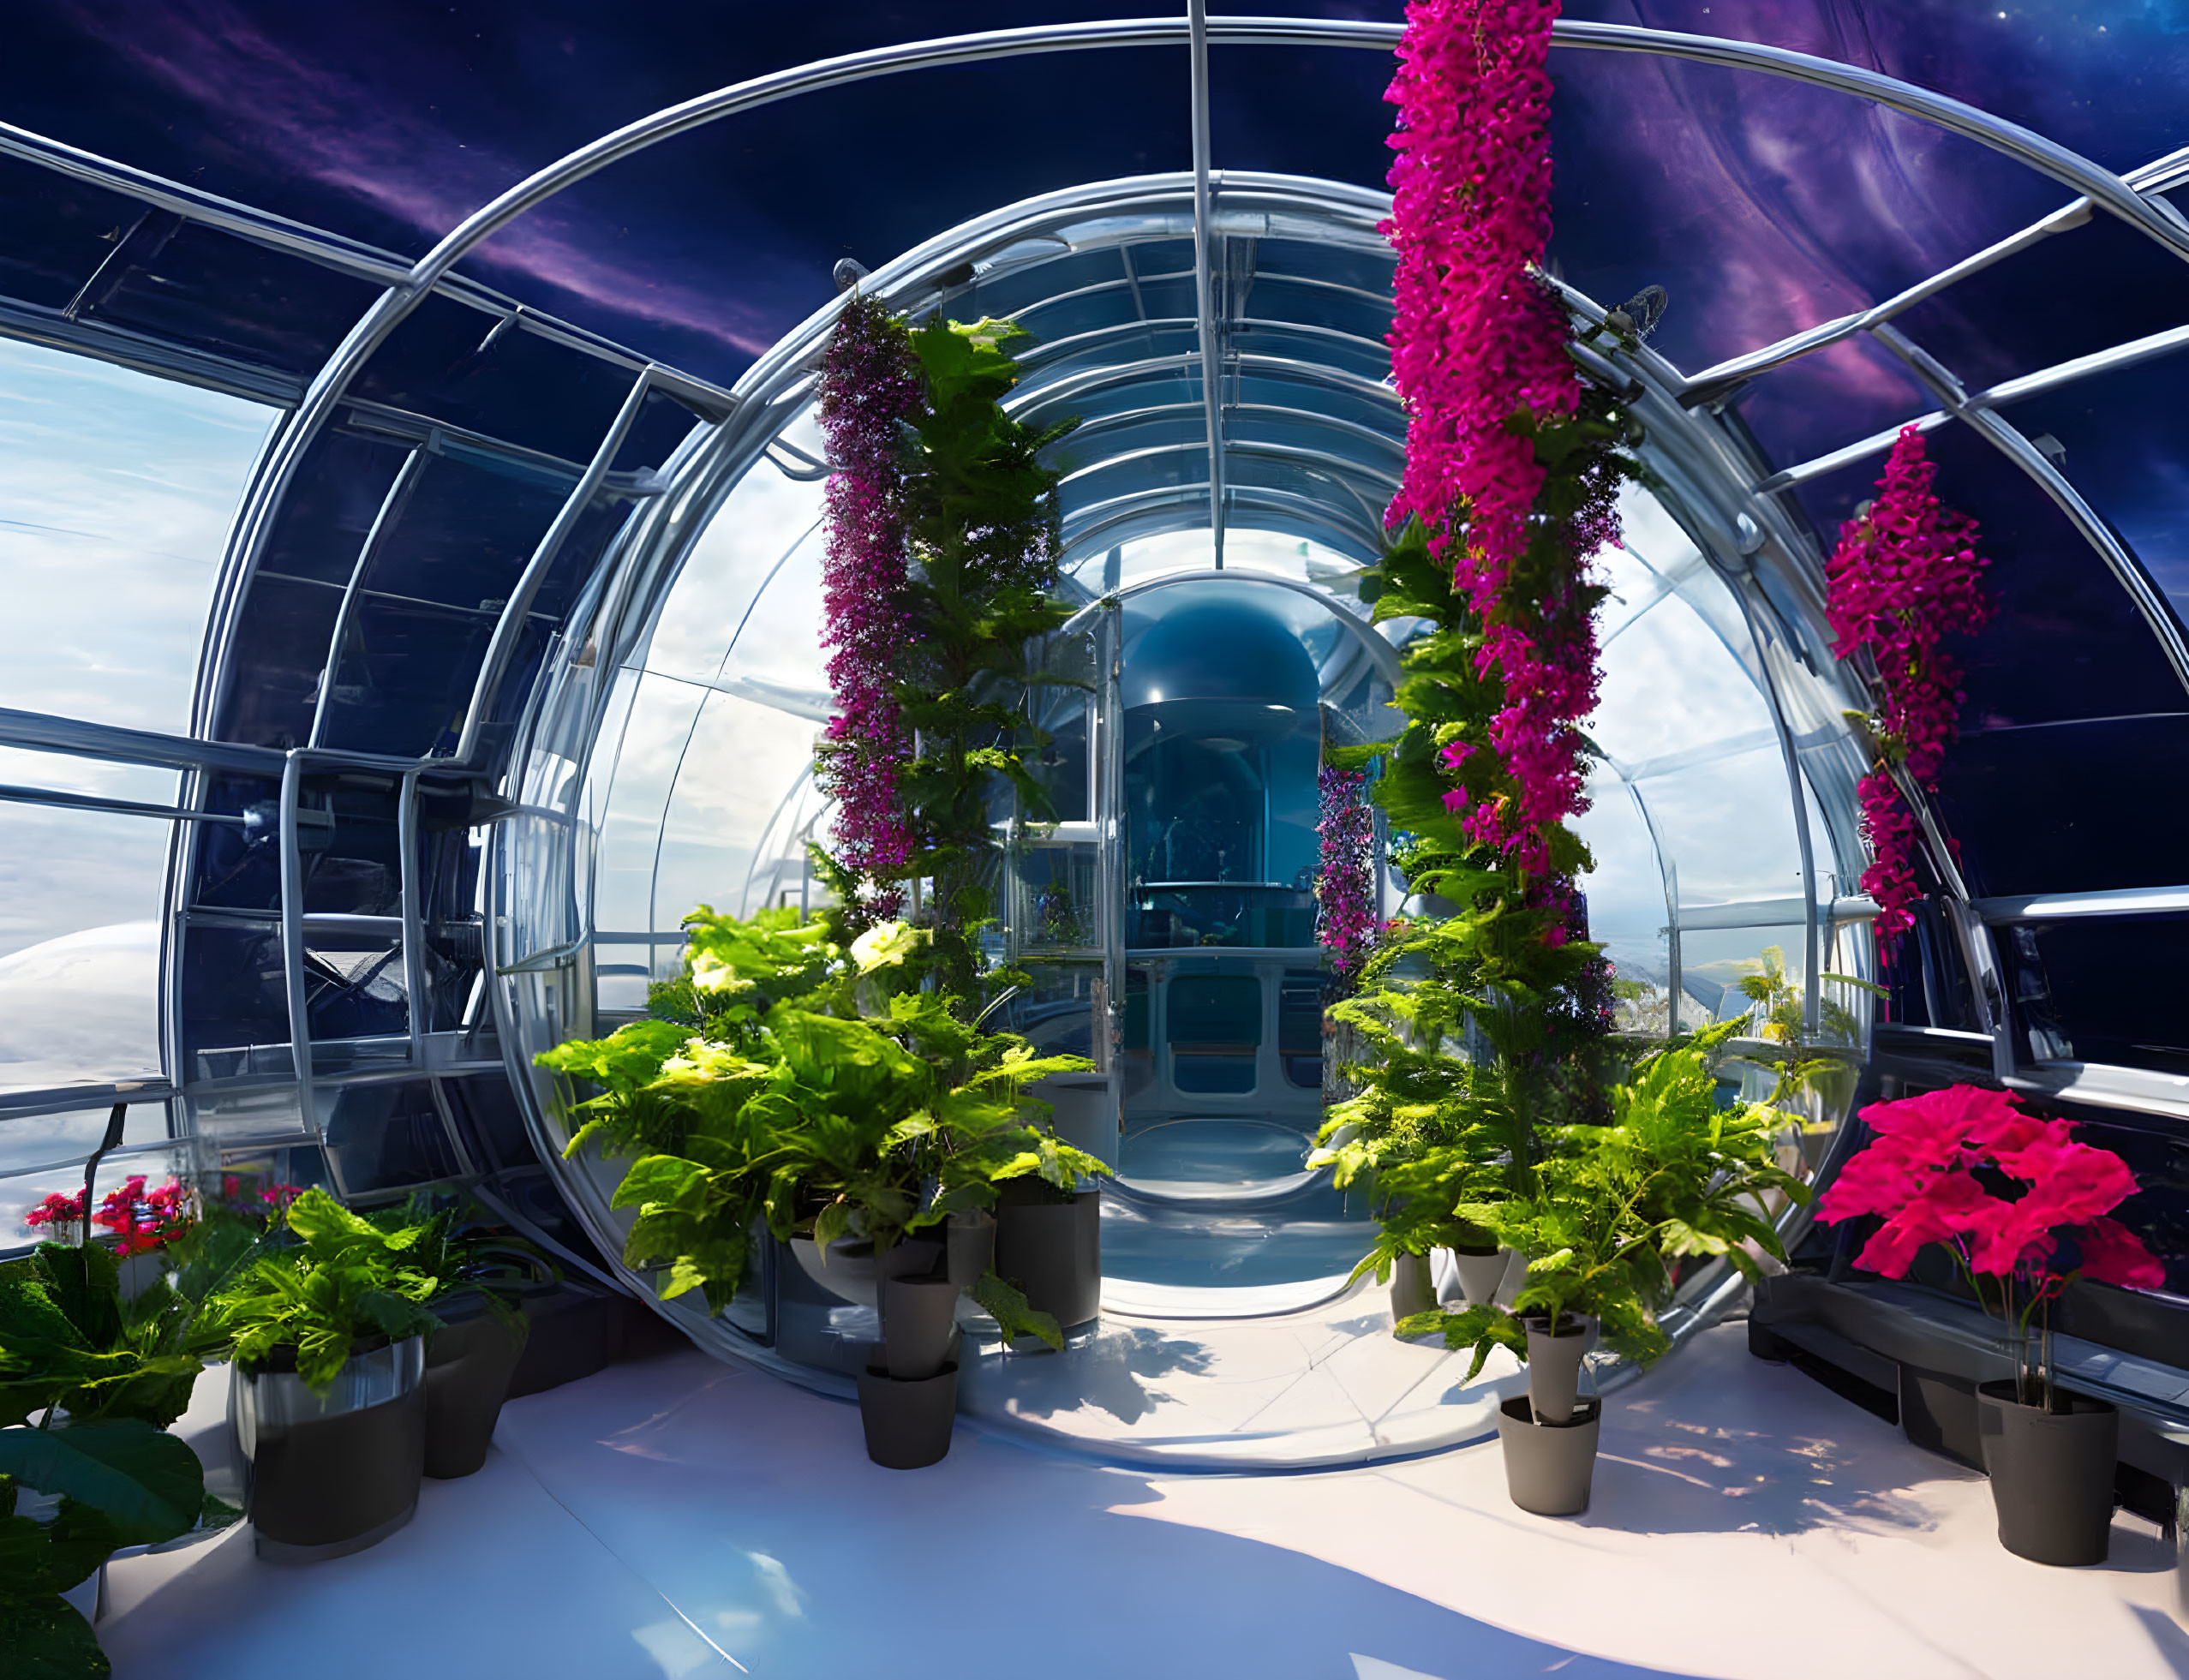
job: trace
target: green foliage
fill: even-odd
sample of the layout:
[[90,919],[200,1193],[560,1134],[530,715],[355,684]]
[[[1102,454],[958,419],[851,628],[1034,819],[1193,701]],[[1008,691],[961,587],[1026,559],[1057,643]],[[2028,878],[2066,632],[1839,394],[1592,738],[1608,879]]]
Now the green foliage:
[[1083,1057],[1040,1055],[1020,1036],[968,1025],[960,1001],[939,987],[938,938],[927,930],[886,922],[840,947],[829,925],[771,912],[744,922],[703,911],[687,922],[695,930],[682,989],[667,993],[669,1007],[697,1010],[697,1021],[637,1023],[603,1040],[565,1045],[541,1057],[541,1064],[602,1087],[571,1109],[589,1116],[568,1146],[572,1154],[589,1142],[635,1157],[612,1203],[637,1213],[624,1252],[627,1264],[662,1268],[664,1299],[699,1288],[713,1312],[726,1307],[743,1280],[756,1228],[781,1239],[806,1232],[821,1246],[849,1235],[884,1248],[959,1211],[993,1205],[1000,1183],[1032,1174],[1062,1187],[1107,1169],[1040,1123],[1049,1110],[1026,1088],[1048,1075],[1087,1068]]
[[358,1339],[379,1334],[397,1341],[441,1327],[424,1304],[438,1291],[434,1247],[443,1240],[442,1215],[418,1223],[386,1226],[347,1210],[321,1189],[299,1195],[284,1215],[287,1229],[300,1242],[264,1250],[206,1304],[206,1313],[230,1340],[238,1365],[262,1366],[277,1349],[293,1349],[297,1373],[315,1393],[326,1393]]
[[[205,1520],[214,1524],[241,1515],[206,1496],[197,1456],[165,1429],[187,1405],[206,1338],[197,1325],[197,1291],[226,1274],[259,1241],[256,1228],[218,1216],[198,1223],[167,1254],[174,1273],[129,1304],[120,1300],[116,1259],[105,1247],[42,1244],[31,1256],[0,1267],[0,1671],[12,1677],[104,1676],[108,1667],[87,1622],[59,1596],[93,1572],[118,1546],[167,1541]],[[39,1521],[18,1511],[19,1486],[58,1500],[51,1520]]]
[[[1861,1043],[1860,1024],[1851,1012],[1831,997],[1819,997],[1818,1029],[1813,1035],[1808,1028],[1803,992],[1789,974],[1783,948],[1773,945],[1761,951],[1759,972],[1741,977],[1739,989],[1750,1003],[1751,1036],[1775,1049],[1744,1051],[1743,1058],[1774,1070],[1779,1079],[1768,1100],[1775,1105],[1791,1106],[1795,1099],[1811,1094],[1822,1099],[1828,1108],[1841,1109],[1851,1099],[1857,1070],[1846,1056],[1817,1053],[1825,1045],[1852,1049]],[[1855,977],[1826,972],[1819,976],[1821,981],[1883,996],[1884,989]]]
[[1032,1334],[1060,1353],[1064,1350],[1064,1336],[1053,1316],[1032,1308],[1020,1290],[991,1270],[973,1285],[969,1292],[975,1302],[996,1319],[1006,1346],[1014,1344],[1020,1335]]
[[[981,1008],[984,976],[978,936],[996,912],[994,809],[1007,786],[1032,820],[1054,817],[1040,781],[1027,769],[1025,755],[1044,743],[1022,711],[1029,643],[1060,627],[1072,609],[1052,597],[1060,547],[1056,473],[1040,456],[1077,422],[1035,428],[1009,416],[1002,405],[1020,372],[1006,345],[1026,335],[1008,321],[936,321],[909,331],[909,344],[926,382],[928,404],[907,438],[906,491],[911,572],[904,607],[915,632],[907,638],[896,700],[919,749],[899,775],[915,845],[900,879],[931,879],[934,895],[921,912],[935,938],[930,959],[942,992],[972,1019]],[[855,882],[835,883],[840,904],[853,903]]]
[[[1750,1279],[1761,1275],[1755,1251],[1785,1259],[1770,1214],[1772,1198],[1806,1202],[1808,1188],[1777,1165],[1773,1139],[1779,1116],[1766,1105],[1742,1103],[1720,1107],[1714,1059],[1737,1023],[1724,1023],[1647,1057],[1610,1092],[1610,1120],[1549,1128],[1529,1193],[1457,1205],[1456,1214],[1528,1257],[1526,1282],[1514,1302],[1516,1314],[1540,1314],[1560,1324],[1580,1315],[1598,1318],[1608,1348],[1647,1363],[1668,1346],[1655,1315],[1672,1296],[1678,1263],[1684,1257],[1723,1257]],[[1525,1358],[1525,1342],[1511,1314],[1479,1305],[1461,1314],[1424,1313],[1403,1329],[1442,1331],[1450,1347],[1472,1347],[1477,1372],[1492,1346],[1510,1346]]]

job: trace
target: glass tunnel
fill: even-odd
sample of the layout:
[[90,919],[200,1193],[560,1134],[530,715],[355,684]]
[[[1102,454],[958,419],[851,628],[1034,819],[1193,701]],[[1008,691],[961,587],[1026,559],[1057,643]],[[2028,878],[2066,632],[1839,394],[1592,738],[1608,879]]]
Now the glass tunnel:
[[[1401,656],[1424,624],[1373,616],[1360,583],[1384,551],[1408,433],[1392,374],[1393,271],[1378,105],[1396,22],[1197,16],[1041,24],[816,59],[630,121],[395,248],[10,126],[0,135],[0,563],[15,629],[0,676],[0,1247],[28,1250],[33,1208],[84,1183],[257,1174],[368,1209],[459,1191],[547,1250],[580,1286],[638,1299],[707,1353],[845,1395],[877,1332],[874,1279],[832,1275],[807,1239],[768,1245],[722,1311],[624,1261],[623,1161],[570,1144],[569,1090],[534,1058],[647,1017],[650,989],[685,972],[686,914],[822,906],[809,847],[830,831],[815,741],[835,710],[822,635],[828,460],[814,381],[839,312],[854,291],[912,320],[1000,319],[1022,327],[1014,418],[1079,423],[1044,458],[1059,473],[1064,625],[1027,654],[1050,822],[996,810],[1004,883],[990,954],[1026,972],[993,1022],[1094,1066],[1051,1083],[1058,1133],[1112,1168],[1099,1228],[1104,1314],[1246,1321],[1335,1300],[1375,1235],[1373,1200],[1307,1161],[1326,1109],[1328,961],[1317,936],[1318,768],[1325,748],[1394,739]],[[2020,1094],[2120,1154],[2153,1191],[2123,1212],[2168,1277],[2065,1314],[2097,1391],[2189,1428],[2189,1209],[2180,1194],[2188,1122],[2188,581],[2179,389],[2189,337],[2189,162],[2177,111],[2061,113],[1979,76],[1887,75],[1845,42],[1791,48],[1573,17],[1553,34],[1559,219],[1546,272],[1581,324],[1623,308],[1639,332],[1576,338],[1575,362],[1629,406],[1645,434],[1607,550],[1580,894],[1610,970],[1615,1032],[1654,1041],[1736,1021],[1720,1100],[1767,1096],[1775,1030],[1834,1067],[1783,1115],[1776,1158],[1800,1180],[1827,1181],[1863,1139],[1859,1107],[1965,1079]],[[1961,733],[1919,816],[1944,864],[1895,960],[1880,963],[1860,804],[1868,696],[1834,655],[1824,561],[1910,423],[1981,530],[1998,615],[1970,647]],[[861,160],[840,219],[864,244],[769,278],[729,341],[527,274],[525,251],[613,206],[658,241],[733,210],[724,147],[822,145]],[[924,99],[997,87],[1073,103],[1101,90],[1172,113],[1141,145],[1107,127],[985,175],[951,120],[918,159],[870,143]],[[1950,1277],[1859,1284],[1807,1354],[1876,1389],[1960,1335]],[[1688,1269],[1663,1322],[1676,1340],[1718,1320],[1747,1286],[1725,1262]],[[1847,1282],[1848,1243],[1791,1205],[1777,1216],[1797,1273]],[[1387,824],[1375,834],[1378,915],[1441,913],[1389,864]]]

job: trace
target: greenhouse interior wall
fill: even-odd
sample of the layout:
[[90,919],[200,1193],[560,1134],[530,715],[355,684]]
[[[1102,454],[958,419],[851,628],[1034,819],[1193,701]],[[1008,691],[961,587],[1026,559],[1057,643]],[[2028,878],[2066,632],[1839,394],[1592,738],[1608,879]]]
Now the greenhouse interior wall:
[[[359,11],[24,0],[0,51],[0,574],[18,634],[0,676],[0,1653],[9,1675],[720,1674],[1432,1676],[2170,1676],[2189,1659],[2189,14],[2176,2],[1452,0],[1115,20],[1090,7],[376,6]],[[1404,1246],[1426,1194],[1359,1106],[1394,1067],[1469,1093],[1543,1068],[1492,1048],[1501,1013],[1544,1006],[1469,969],[1459,1023],[1368,1013],[1444,973],[1398,948],[1487,913],[1495,843],[1442,876],[1388,803],[1426,731],[1433,649],[1484,625],[1391,609],[1434,394],[1408,383],[1412,209],[1391,144],[1414,65],[1464,91],[1519,39],[1545,51],[1549,195],[1527,286],[1575,382],[1622,414],[1613,540],[1577,558],[1594,605],[1592,705],[1562,736],[1578,768],[1559,932],[1586,948],[1590,1044],[1624,1071],[1472,1157],[1433,1245]],[[979,322],[1016,369],[984,422],[1038,441],[1044,629],[994,667],[984,911],[955,908],[942,852],[846,895],[846,762],[892,750],[847,725],[843,337],[857,310],[920,331]],[[772,1109],[690,1095],[803,1007],[712,954],[787,929],[864,1031],[888,1020],[948,1089],[803,1201],[715,1164]],[[1708,1159],[1686,1189],[1738,1227],[1666,1216],[1616,1250],[1648,1328],[1538,1292],[1575,1250],[1503,1235],[1560,1162],[1639,1131],[1649,1070],[1690,1067]],[[1982,608],[1947,624],[1948,724],[1935,777],[1893,756],[1891,663],[1851,657],[1843,590],[1917,455],[1980,559]],[[946,1209],[954,1157],[912,1173],[900,1232],[859,1179],[972,1121],[977,1085],[1029,1151]],[[950,998],[940,974],[875,1003],[964,925],[983,979],[954,1062],[900,1025]],[[2007,1456],[2073,1436],[2088,1545],[2059,1552]],[[1983,1201],[1885,1226],[1853,1197],[1886,1157]],[[1368,972],[1337,937],[1332,834],[1358,822]],[[933,1462],[894,1468],[880,1418],[942,1392]],[[1586,1430],[1577,1495],[1527,1494],[1523,1457]],[[312,1374],[313,1267],[343,1296],[330,1387]],[[1905,1155],[1948,1103],[2013,1127]],[[943,1301],[935,1359],[906,1375],[915,1280]],[[1036,1085],[964,1071],[1004,1047],[1061,1061]],[[2006,1199],[2025,1245],[1989,1270],[1979,1224]],[[645,1043],[653,1086],[626,1101],[607,1049]],[[437,1432],[480,1382],[466,1469]],[[1576,1349],[1578,1397],[1546,1401],[1555,1341]],[[647,1246],[739,1195],[704,1242]],[[649,1101],[715,1116],[672,1145]]]

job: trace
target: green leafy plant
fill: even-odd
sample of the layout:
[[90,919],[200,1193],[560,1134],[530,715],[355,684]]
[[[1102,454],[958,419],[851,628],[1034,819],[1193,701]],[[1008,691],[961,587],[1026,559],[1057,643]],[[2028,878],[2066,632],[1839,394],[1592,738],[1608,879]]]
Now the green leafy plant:
[[358,1340],[378,1335],[397,1341],[438,1330],[441,1323],[425,1306],[440,1286],[434,1274],[421,1263],[444,1236],[438,1217],[417,1223],[383,1225],[344,1208],[324,1190],[313,1189],[298,1197],[286,1210],[284,1223],[295,1243],[267,1248],[215,1294],[206,1306],[242,1367],[262,1366],[279,1349],[293,1350],[297,1374],[316,1393],[326,1395]]
[[[798,923],[793,912],[767,912],[744,922],[703,909],[691,918],[685,977],[656,997],[679,1018],[631,1024],[605,1040],[571,1043],[541,1055],[541,1065],[602,1088],[571,1108],[587,1117],[568,1145],[573,1154],[589,1142],[634,1158],[611,1204],[637,1211],[624,1253],[628,1264],[665,1267],[664,1299],[699,1288],[713,1312],[728,1305],[747,1270],[752,1231],[809,1235],[822,1249],[843,1236],[864,1239],[880,1251],[958,1212],[994,1205],[1001,1183],[1033,1175],[1062,1187],[1108,1169],[1039,1123],[1048,1109],[1026,1089],[1042,1077],[1088,1067],[1083,1057],[1038,1055],[1023,1038],[967,1025],[957,1000],[938,988],[934,935],[900,922],[882,923],[840,947],[825,923]],[[995,1290],[991,1309],[1004,1324],[1011,1298]]]
[[[201,1523],[217,1527],[242,1515],[206,1492],[201,1465],[189,1447],[166,1431],[185,1408],[202,1362],[195,1351],[195,1302],[166,1280],[132,1304],[121,1300],[117,1264],[107,1248],[44,1243],[28,1258],[0,1266],[0,1670],[12,1677],[98,1677],[109,1671],[89,1625],[62,1598],[122,1546],[171,1540]],[[257,1241],[254,1229],[202,1221],[176,1245],[177,1281],[202,1282]],[[50,1514],[36,1517],[24,1509],[25,1489],[53,1502]],[[241,1241],[210,1238],[208,1223]]]
[[1609,1120],[1558,1127],[1546,1133],[1528,1193],[1459,1206],[1455,1211],[1528,1257],[1527,1276],[1512,1312],[1479,1304],[1461,1313],[1429,1312],[1404,1320],[1402,1334],[1441,1332],[1450,1348],[1473,1348],[1474,1375],[1494,1345],[1527,1357],[1522,1318],[1540,1314],[1561,1328],[1582,1316],[1599,1319],[1606,1345],[1620,1354],[1648,1363],[1669,1346],[1656,1315],[1672,1296],[1680,1262],[1689,1257],[1724,1258],[1751,1280],[1761,1275],[1757,1253],[1785,1259],[1770,1211],[1774,1197],[1805,1203],[1809,1188],[1777,1165],[1773,1140],[1779,1116],[1764,1103],[1719,1103],[1715,1056],[1741,1022],[1721,1024],[1644,1057],[1629,1078],[1611,1088]]

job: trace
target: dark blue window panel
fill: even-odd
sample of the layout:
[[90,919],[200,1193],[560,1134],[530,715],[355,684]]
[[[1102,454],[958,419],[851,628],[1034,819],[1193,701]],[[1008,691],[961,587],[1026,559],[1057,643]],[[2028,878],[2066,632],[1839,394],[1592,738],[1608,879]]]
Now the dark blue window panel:
[[304,969],[305,999],[308,1035],[314,1043],[398,1037],[407,1033],[410,1020],[404,968],[399,940],[332,936],[308,931]]
[[308,913],[394,916],[401,914],[401,867],[398,807],[400,786],[395,777],[352,772],[340,776],[306,778],[300,789],[300,804],[332,816],[332,832],[316,827],[309,832],[308,849],[303,853],[303,906]]
[[340,589],[322,584],[262,575],[254,579],[232,639],[233,679],[222,708],[218,738],[289,750],[309,740],[314,703],[342,598]]
[[531,614],[536,619],[559,624],[566,618],[577,597],[613,540],[638,505],[627,498],[601,495],[595,498],[565,539],[531,604]]
[[494,621],[494,615],[371,598],[359,602],[331,696],[320,739],[326,746],[417,757],[452,749]]
[[187,223],[125,273],[101,275],[99,298],[86,313],[95,319],[189,346],[300,374],[314,374],[383,290],[371,282],[205,226]]
[[10,158],[0,158],[0,294],[49,308],[64,309],[147,210],[141,201],[57,175],[52,171]]
[[1981,895],[2095,890],[2180,884],[2189,874],[2189,715],[2174,714],[1965,735],[1951,750],[1941,785],[1940,806],[1948,830],[1960,843],[1962,865],[1971,891]]
[[290,1038],[285,973],[278,929],[271,925],[263,930],[196,926],[188,929],[184,944],[181,993],[185,1062],[206,1050],[259,1044],[286,1044]]
[[698,421],[696,416],[678,401],[659,391],[650,391],[610,466],[613,472],[629,472],[661,468]]
[[326,1145],[344,1189],[353,1196],[428,1182],[455,1175],[461,1169],[428,1080],[343,1087],[334,1097],[326,1126]]
[[538,1160],[514,1093],[506,1079],[498,1075],[444,1081],[444,1092],[475,1163],[494,1171],[535,1164]]
[[324,432],[310,446],[288,487],[260,561],[260,571],[346,585],[387,493],[410,451],[383,438],[368,437],[336,427]]
[[1936,401],[1904,364],[1873,340],[1862,337],[1820,350],[1758,376],[1732,403],[1768,467],[1789,467],[1839,448],[1854,439],[1891,429],[1936,408]]
[[[271,826],[253,834],[231,824],[199,825],[196,882],[190,902],[216,907],[277,911],[280,903],[279,852]],[[242,815],[255,807],[278,810],[279,783],[272,779],[219,777],[207,788],[206,810]]]
[[2163,358],[2079,381],[2010,408],[2006,416],[2029,436],[2050,435],[2065,449],[2062,472],[2133,551],[2179,619],[2189,613],[2189,407],[2180,398],[2189,381],[2189,355],[2179,351]]
[[[1929,453],[1940,467],[1935,486],[1942,499],[1979,520],[1981,552],[1992,562],[1984,577],[1999,610],[1983,631],[1958,647],[1968,673],[1962,726],[1970,732],[2078,719],[2169,714],[2183,709],[2185,694],[2152,631],[2106,563],[2029,476],[1965,425],[1947,425],[1928,434]],[[1885,462],[1881,456],[1800,486],[1798,493],[1827,553],[1856,505],[1870,498]]]
[[473,611],[497,613],[573,486],[479,455],[464,458],[436,455],[425,463],[392,530],[382,535],[362,581],[366,590]]
[[1978,1030],[1971,989],[1959,942],[1947,928],[1934,899],[1914,906],[1915,925],[1901,936],[1881,975],[1888,992],[1880,1015],[1882,1019],[1900,1025],[1971,1031]]
[[1381,343],[1391,328],[1393,312],[1389,299],[1390,279],[1386,278],[1381,303],[1353,291],[1266,273],[1257,274],[1234,308],[1253,319],[1300,323],[1324,327]]
[[436,294],[410,315],[367,364],[353,386],[353,394],[577,463],[590,459],[631,386],[636,371],[556,343],[520,325],[495,332],[498,319]]
[[2189,317],[2189,288],[2184,288],[2181,260],[2112,215],[2100,212],[2084,227],[2054,236],[1962,282],[1907,312],[1898,323],[1910,337],[1951,367],[1971,391],[2180,325]]
[[2189,1011],[2182,1007],[2189,968],[2189,917],[2078,918],[2019,926],[2000,938],[2016,1007],[2031,1037],[2029,1051],[2046,1057],[2150,1068],[2175,1074],[2189,1074]]

